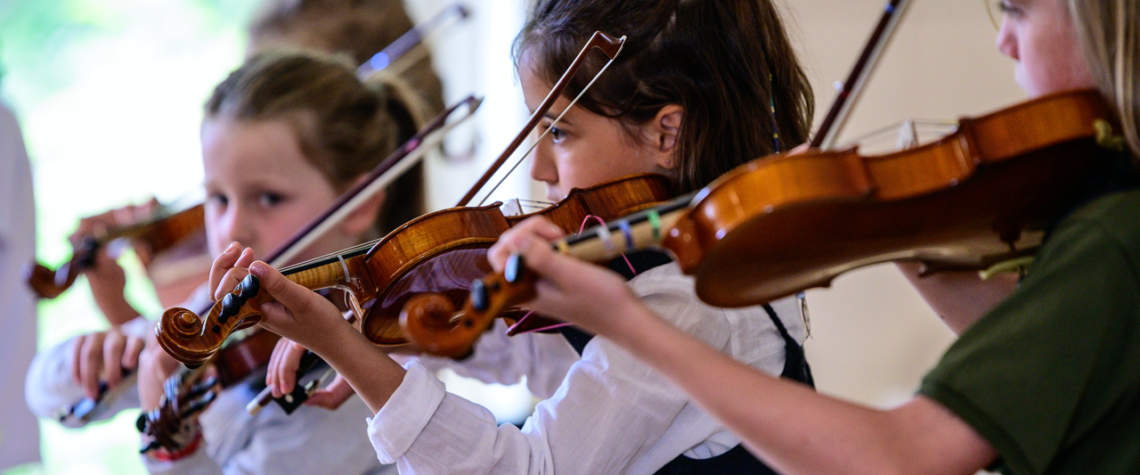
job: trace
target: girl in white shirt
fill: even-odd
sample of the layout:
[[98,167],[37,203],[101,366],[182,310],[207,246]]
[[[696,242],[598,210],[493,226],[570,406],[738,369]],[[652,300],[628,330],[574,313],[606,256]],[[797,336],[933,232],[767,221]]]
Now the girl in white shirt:
[[[437,363],[414,362],[403,368],[340,318],[337,309],[247,253],[222,255],[215,261],[211,282],[218,293],[228,292],[250,271],[262,280],[262,289],[278,301],[263,305],[263,326],[319,353],[346,378],[376,414],[369,422],[369,434],[380,460],[396,462],[403,473],[763,473],[767,469],[740,447],[738,438],[697,407],[667,379],[610,342],[578,332],[505,338],[492,330],[476,347],[472,359],[455,366],[483,379],[511,382],[526,374],[531,389],[545,398],[522,428],[498,425],[488,410],[447,392],[427,368]],[[533,111],[594,30],[630,37],[621,55],[559,124],[551,124],[603,64],[600,54],[592,57],[539,126],[552,131],[536,147],[531,176],[546,183],[550,200],[561,200],[571,189],[593,186],[639,172],[666,175],[680,192],[695,190],[741,162],[804,142],[812,113],[811,91],[789,45],[776,9],[766,0],[666,1],[553,0],[538,3],[517,41],[515,57],[527,104]],[[799,346],[805,330],[797,302],[792,298],[768,306],[729,310],[711,308],[696,300],[691,280],[659,253],[630,255],[629,284],[634,294],[675,326],[756,369],[810,382]]]
[[[276,249],[310,220],[328,208],[340,194],[416,132],[423,118],[421,102],[399,83],[365,83],[356,78],[354,64],[341,59],[302,52],[256,55],[218,86],[206,106],[206,118],[202,127],[203,161],[207,196],[205,225],[211,254],[224,256],[239,249],[225,247],[237,239],[262,253]],[[369,412],[355,398],[336,412],[305,406],[288,416],[274,405],[252,417],[243,408],[252,399],[263,376],[257,375],[226,389],[193,423],[204,437],[195,450],[170,453],[159,448],[143,458],[151,473],[373,473],[382,469],[363,436],[350,428]],[[149,323],[141,321],[110,333],[100,346],[107,351],[80,352],[75,339],[40,354],[28,374],[28,402],[35,412],[47,418],[62,405],[78,401],[86,391],[77,381],[102,379],[115,383],[121,367],[138,367],[138,391],[123,398],[120,405],[140,404],[144,411],[158,407],[164,381],[180,366],[154,345],[141,353],[127,348],[153,332]],[[379,218],[384,202],[419,202],[417,197],[378,195],[345,219],[324,239],[300,253],[301,260],[367,240],[393,224]],[[209,302],[204,288],[191,302]]]

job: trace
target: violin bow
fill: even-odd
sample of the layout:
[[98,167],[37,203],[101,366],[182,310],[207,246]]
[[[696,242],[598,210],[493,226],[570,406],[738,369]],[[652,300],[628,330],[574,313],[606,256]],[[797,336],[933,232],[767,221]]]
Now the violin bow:
[[897,26],[906,12],[910,4],[910,0],[889,0],[885,6],[884,12],[856,63],[839,90],[839,94],[810,143],[811,148],[826,150],[834,146],[850,114],[851,110],[862,94],[866,81],[877,65],[883,52],[893,36]]
[[[367,61],[359,66],[357,70],[358,77],[366,77],[386,69],[414,48],[421,45],[427,36],[445,26],[450,24],[450,20],[461,21],[465,20],[471,15],[471,10],[465,3],[457,2],[446,7],[430,19],[410,29]],[[403,72],[403,68],[392,73],[397,75]],[[410,60],[406,64],[414,63]]]
[[[562,118],[580,99],[615,60],[624,47],[626,36],[616,39],[597,30],[582,49],[571,64],[532,115],[521,131],[475,184],[455,206],[462,207],[468,205],[483,187],[518,148],[569,85],[589,52],[596,47],[610,58],[558,117],[552,122],[552,126],[560,122]],[[505,175],[487,194],[480,202],[481,205],[518,166],[546,135],[550,133],[551,127],[546,130],[518,160]]]
[[[659,243],[687,209],[702,199],[706,192],[702,190],[681,196],[618,221],[610,222],[574,236],[561,239],[551,244],[556,252],[570,254],[585,260],[598,260],[613,257],[620,253]],[[909,4],[909,0],[889,0],[880,20],[832,106],[809,145],[814,148],[826,148],[832,146],[870,74],[873,70]],[[469,300],[458,317],[461,325],[471,328],[485,328],[492,319],[509,308],[523,304],[535,297],[534,285],[537,277],[526,269],[522,258],[516,254],[509,259],[503,272],[495,273],[473,282]],[[458,345],[441,350],[439,354],[445,356],[456,356],[470,350],[467,346]]]

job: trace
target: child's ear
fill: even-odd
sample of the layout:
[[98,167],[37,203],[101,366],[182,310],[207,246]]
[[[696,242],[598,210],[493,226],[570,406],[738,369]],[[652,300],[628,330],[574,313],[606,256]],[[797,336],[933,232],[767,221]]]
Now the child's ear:
[[347,235],[352,236],[361,240],[368,238],[369,232],[376,228],[377,222],[379,217],[379,213],[386,199],[386,190],[380,190],[344,218],[340,225],[342,229]]
[[655,141],[655,148],[659,155],[657,166],[672,170],[676,165],[674,157],[678,144],[683,115],[683,109],[679,105],[671,104],[663,107],[657,114],[651,122],[651,133]]

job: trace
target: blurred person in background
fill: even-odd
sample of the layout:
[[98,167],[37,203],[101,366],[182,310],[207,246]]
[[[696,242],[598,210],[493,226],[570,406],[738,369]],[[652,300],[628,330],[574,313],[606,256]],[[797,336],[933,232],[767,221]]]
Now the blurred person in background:
[[[37,317],[36,301],[21,274],[22,266],[35,257],[35,217],[33,186],[30,165],[19,125],[14,114],[4,102],[0,100],[0,314],[4,327],[0,350],[0,382],[20,381],[26,368],[35,354]],[[21,384],[5,384],[0,386],[0,469],[40,461],[38,422],[21,402],[23,397]]]

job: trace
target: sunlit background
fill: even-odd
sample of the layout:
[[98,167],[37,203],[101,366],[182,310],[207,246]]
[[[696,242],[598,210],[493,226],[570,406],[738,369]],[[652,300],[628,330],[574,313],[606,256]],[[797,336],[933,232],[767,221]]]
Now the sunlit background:
[[[80,217],[155,197],[167,202],[196,191],[202,176],[198,135],[202,103],[216,83],[241,62],[245,47],[245,26],[258,0],[0,0],[0,92],[21,120],[33,168],[37,210],[37,256],[54,267],[71,255],[66,240]],[[881,266],[839,279],[831,290],[810,292],[813,336],[807,345],[821,391],[878,406],[890,406],[906,399],[952,337],[890,266]],[[1024,97],[1012,82],[1011,65],[992,49],[992,27],[980,2],[917,1],[885,56],[844,136],[849,138],[910,117],[946,119],[995,109]],[[427,166],[431,207],[449,207],[523,124],[525,112],[508,49],[525,16],[525,0],[470,1],[474,17],[430,39],[448,103],[475,92],[488,99],[473,126],[451,138],[447,148],[456,156],[474,148],[474,158],[436,159]],[[881,0],[801,0],[780,2],[817,94],[820,117],[833,97],[832,83],[843,77],[881,10]],[[43,464],[18,468],[4,473],[123,474],[143,472],[137,454],[136,410],[77,431],[41,422]],[[39,346],[44,349],[79,333],[106,328],[82,280],[70,292],[40,305]],[[532,401],[523,389],[483,386],[449,377],[449,388],[488,403],[504,421],[525,417]],[[130,301],[149,315],[161,310],[132,255],[124,254]],[[443,0],[422,0],[406,5],[414,20],[425,20],[449,3]],[[526,196],[533,191],[523,168],[497,196]]]
[[[72,254],[66,238],[73,232],[79,218],[155,197],[169,203],[200,192],[202,173],[198,132],[204,102],[215,85],[242,62],[246,45],[246,26],[259,0],[20,0],[0,3],[0,62],[3,66],[2,93],[21,121],[33,170],[37,212],[37,255],[53,269]],[[455,24],[431,39],[433,45],[453,52],[448,60],[437,61],[441,74],[450,74],[445,94],[449,102],[478,91],[489,98],[477,119],[495,127],[477,125],[457,132],[448,146],[466,152],[486,141],[505,144],[526,115],[516,89],[508,48],[518,26],[483,34],[478,24]],[[108,422],[95,423],[82,430],[68,430],[51,421],[41,421],[43,465],[17,468],[14,473],[84,474],[143,473],[138,457],[137,411],[126,411]],[[97,314],[89,291],[81,278],[72,291],[40,304],[39,346],[46,349],[80,333],[105,329],[107,323]],[[451,390],[484,400],[504,421],[522,421],[533,400],[522,386],[507,388],[486,385],[444,374]],[[432,180],[456,180],[460,185],[429,197],[432,207],[445,207],[458,198],[488,153],[478,146],[475,159],[436,160],[428,166]],[[155,315],[162,310],[135,257],[127,250],[121,260],[128,273],[128,299],[145,314]],[[476,8],[476,15],[496,15],[498,21],[521,25],[525,7],[511,1]],[[414,19],[423,21],[449,3],[442,1],[426,1],[407,6]],[[503,189],[504,196],[517,196],[527,188],[525,174]],[[478,48],[481,43],[498,43],[496,48]]]

